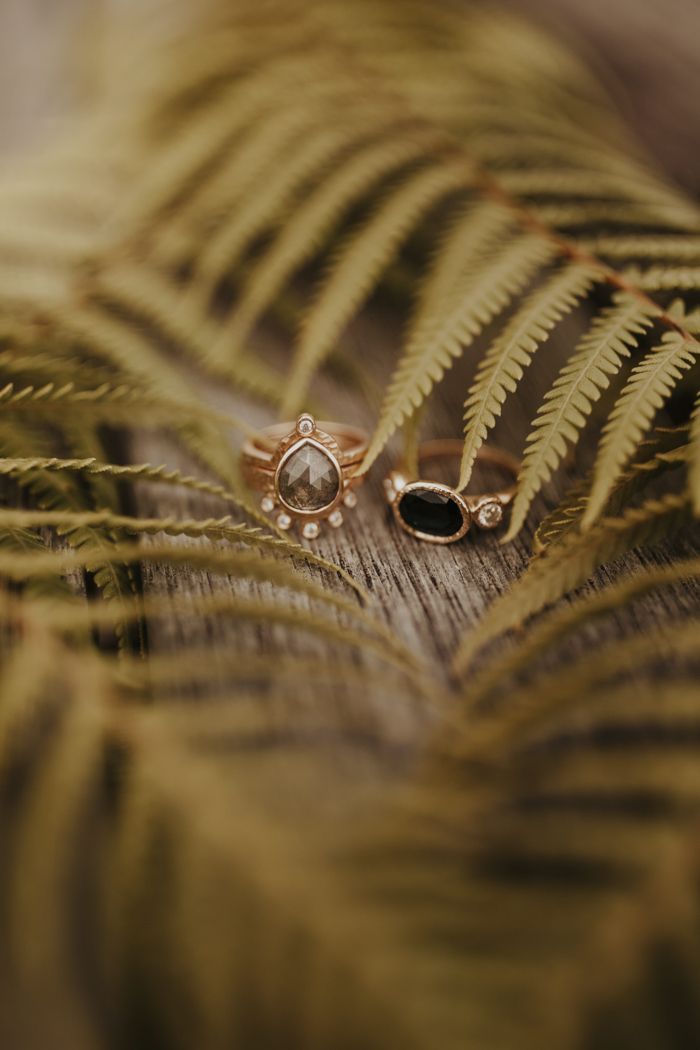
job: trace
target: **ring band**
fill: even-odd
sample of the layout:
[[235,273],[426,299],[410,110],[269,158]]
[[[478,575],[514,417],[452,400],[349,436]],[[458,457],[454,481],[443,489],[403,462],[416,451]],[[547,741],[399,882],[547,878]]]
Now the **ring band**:
[[[483,530],[494,529],[502,523],[505,509],[514,497],[520,464],[516,457],[495,446],[483,445],[476,456],[477,462],[499,468],[513,477],[513,483],[495,492],[468,495],[460,493],[448,485],[423,479],[413,480],[408,477],[405,468],[399,467],[390,472],[384,483],[386,496],[398,525],[405,531],[418,539],[437,544],[447,544],[457,541],[465,535],[473,523]],[[432,460],[442,458],[461,458],[464,444],[458,439],[440,439],[424,443],[418,450],[418,466]]]
[[241,454],[242,473],[250,487],[264,494],[260,504],[264,512],[271,514],[277,511],[276,524],[281,530],[288,530],[297,522],[301,523],[303,538],[314,539],[320,534],[320,522],[327,520],[331,527],[338,528],[343,522],[342,505],[349,509],[356,505],[357,498],[353,490],[362,482],[362,478],[353,476],[368,447],[368,434],[362,428],[336,422],[318,422],[305,412],[293,423],[276,424],[261,430],[258,438],[250,438],[245,441]]

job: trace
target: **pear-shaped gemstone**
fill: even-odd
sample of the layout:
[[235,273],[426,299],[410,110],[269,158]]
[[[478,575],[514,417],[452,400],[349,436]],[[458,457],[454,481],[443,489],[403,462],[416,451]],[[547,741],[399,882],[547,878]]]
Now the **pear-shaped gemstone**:
[[303,442],[294,448],[280,466],[277,481],[278,492],[281,499],[289,508],[304,512],[319,511],[333,504],[338,495],[341,481],[339,470],[335,460],[330,454],[312,442]]

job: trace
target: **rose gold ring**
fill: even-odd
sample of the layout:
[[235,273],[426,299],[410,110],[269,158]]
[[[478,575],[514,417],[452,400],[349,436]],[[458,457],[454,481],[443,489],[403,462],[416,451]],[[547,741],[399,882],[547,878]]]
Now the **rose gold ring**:
[[304,539],[314,539],[319,535],[322,521],[327,521],[332,528],[339,528],[344,521],[341,506],[350,509],[356,505],[357,497],[354,491],[362,482],[362,478],[352,476],[368,448],[368,435],[362,428],[334,422],[318,422],[310,415],[304,412],[295,423],[278,424],[261,430],[259,437],[246,439],[242,449],[241,464],[243,475],[250,487],[262,493],[261,508],[267,514],[276,513],[277,528],[288,531],[297,521],[301,526]]
[[[509,453],[493,446],[483,445],[477,456],[477,462],[492,466],[508,474],[514,479],[512,484],[498,491],[473,495],[459,493],[448,485],[423,479],[410,480],[404,467],[400,467],[392,471],[384,481],[386,496],[397,522],[402,529],[418,539],[437,544],[448,544],[457,541],[467,533],[473,523],[483,530],[494,529],[502,523],[505,509],[514,497],[520,462]],[[418,464],[441,458],[462,458],[463,444],[459,439],[443,439],[424,443],[418,450]]]

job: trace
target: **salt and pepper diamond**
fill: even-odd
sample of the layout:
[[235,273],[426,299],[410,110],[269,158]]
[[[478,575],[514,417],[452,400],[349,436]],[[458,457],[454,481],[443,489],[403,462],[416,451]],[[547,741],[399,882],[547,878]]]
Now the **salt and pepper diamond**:
[[311,441],[304,441],[291,451],[280,466],[277,479],[277,489],[280,498],[287,507],[303,513],[314,513],[330,506],[336,501],[342,482],[339,468],[334,458],[319,445]]

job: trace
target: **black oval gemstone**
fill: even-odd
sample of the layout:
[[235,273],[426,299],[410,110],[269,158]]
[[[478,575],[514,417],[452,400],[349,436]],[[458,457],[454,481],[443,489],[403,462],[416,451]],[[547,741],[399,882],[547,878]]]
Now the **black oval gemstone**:
[[405,523],[415,531],[438,537],[446,538],[454,535],[460,531],[463,525],[462,509],[454,498],[445,493],[425,488],[414,488],[404,494],[398,505],[399,514]]

